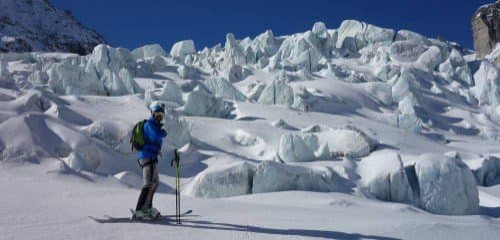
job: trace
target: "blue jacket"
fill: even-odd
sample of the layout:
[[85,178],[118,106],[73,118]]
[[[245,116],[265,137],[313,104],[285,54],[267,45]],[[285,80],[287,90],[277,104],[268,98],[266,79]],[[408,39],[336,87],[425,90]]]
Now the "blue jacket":
[[162,128],[162,124],[156,120],[152,117],[148,118],[144,125],[144,129],[145,143],[142,149],[137,154],[138,159],[147,158],[153,159],[157,157],[160,152],[163,142],[163,138],[167,137],[167,132]]

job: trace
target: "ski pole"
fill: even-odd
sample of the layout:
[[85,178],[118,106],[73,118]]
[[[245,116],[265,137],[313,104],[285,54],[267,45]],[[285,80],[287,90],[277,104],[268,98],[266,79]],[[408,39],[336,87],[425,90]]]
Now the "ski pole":
[[176,220],[177,224],[180,224],[180,189],[179,170],[179,158],[177,149],[175,149],[174,152],[174,157],[171,162],[171,166],[173,166],[175,163],[176,179],[176,184],[175,182],[176,188]]
[[178,219],[177,223],[180,224],[181,224],[180,213],[181,213],[180,210],[180,206],[181,208],[180,203],[181,205],[180,199],[181,195],[180,197],[180,184],[179,167],[179,163],[177,162],[176,170],[177,174],[176,173],[177,177],[177,181],[178,195],[178,205],[177,203],[178,209],[177,211],[178,215]]

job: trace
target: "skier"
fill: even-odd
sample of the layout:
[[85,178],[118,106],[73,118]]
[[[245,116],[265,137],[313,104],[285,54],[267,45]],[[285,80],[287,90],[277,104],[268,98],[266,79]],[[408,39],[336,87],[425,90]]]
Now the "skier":
[[158,156],[160,153],[163,142],[163,138],[167,136],[166,130],[162,129],[163,124],[162,124],[165,114],[165,110],[164,105],[154,101],[150,106],[151,115],[144,123],[143,131],[145,140],[144,145],[138,153],[138,161],[143,173],[143,186],[139,196],[136,208],[135,217],[139,219],[153,219],[160,216],[160,212],[152,206],[153,198],[155,192],[159,185],[159,180],[157,167],[158,163]]

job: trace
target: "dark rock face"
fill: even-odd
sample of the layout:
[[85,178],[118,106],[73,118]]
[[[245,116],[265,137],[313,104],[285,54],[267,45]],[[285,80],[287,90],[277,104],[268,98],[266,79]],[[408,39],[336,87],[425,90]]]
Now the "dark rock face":
[[495,1],[497,2],[491,4],[480,7],[475,13],[472,19],[472,23],[474,42],[474,46],[478,58],[483,58],[493,50],[498,42],[500,42],[500,1]]
[[22,52],[37,51],[68,52],[76,53],[81,55],[90,53],[97,44],[106,43],[102,36],[96,32],[84,26],[68,11],[63,11],[56,8],[47,0],[0,0],[0,52]]

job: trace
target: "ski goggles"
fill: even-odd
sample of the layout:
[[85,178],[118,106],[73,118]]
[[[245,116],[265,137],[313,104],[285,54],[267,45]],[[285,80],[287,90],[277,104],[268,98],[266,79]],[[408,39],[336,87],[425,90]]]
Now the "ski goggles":
[[160,116],[163,118],[165,117],[165,113],[163,112],[155,112],[153,113],[155,117]]

